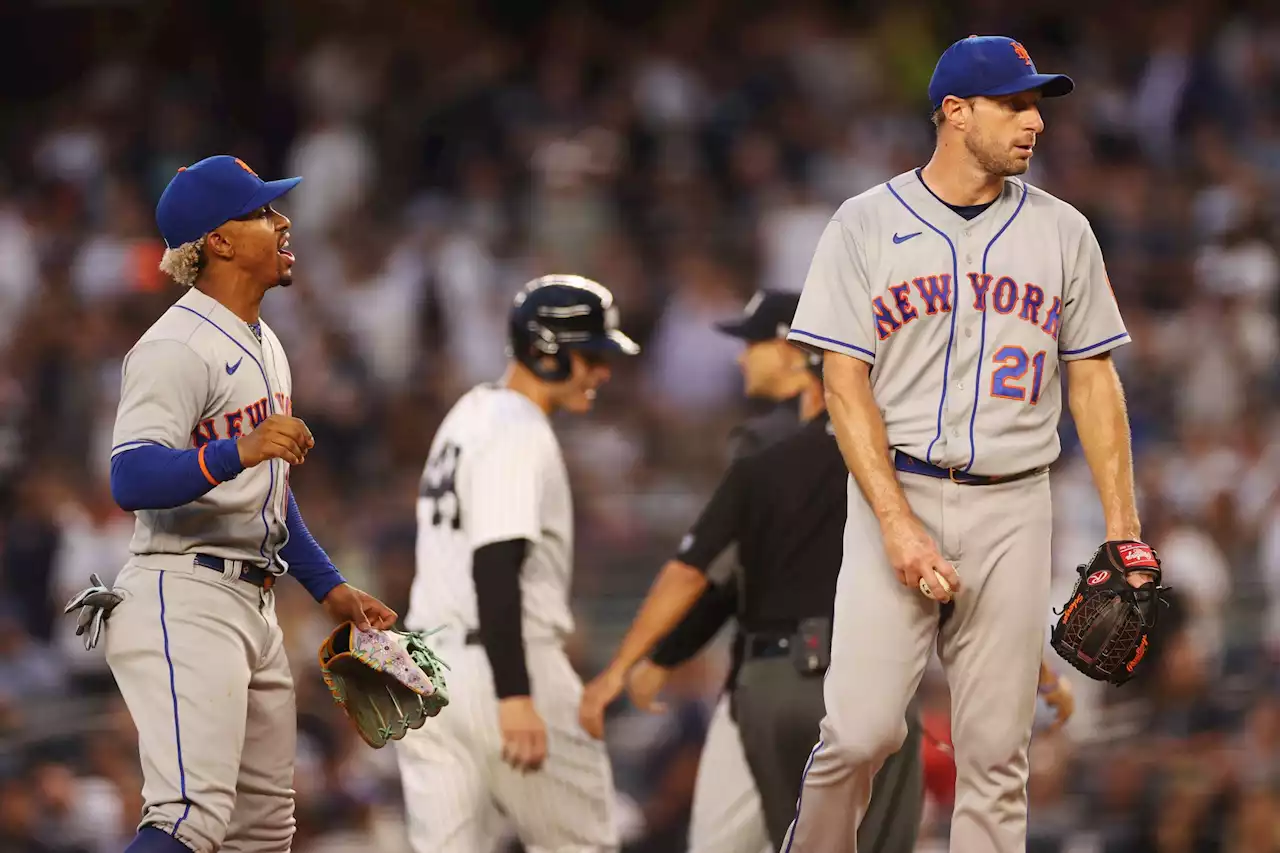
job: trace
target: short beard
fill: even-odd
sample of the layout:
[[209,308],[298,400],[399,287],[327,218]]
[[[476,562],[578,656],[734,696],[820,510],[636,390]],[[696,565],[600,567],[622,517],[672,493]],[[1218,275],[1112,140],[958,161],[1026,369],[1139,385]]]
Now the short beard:
[[1009,177],[1025,173],[1029,167],[1029,161],[1010,156],[999,158],[990,154],[982,144],[985,140],[980,137],[976,139],[970,135],[965,135],[965,147],[974,158],[981,169],[988,174],[999,177]]

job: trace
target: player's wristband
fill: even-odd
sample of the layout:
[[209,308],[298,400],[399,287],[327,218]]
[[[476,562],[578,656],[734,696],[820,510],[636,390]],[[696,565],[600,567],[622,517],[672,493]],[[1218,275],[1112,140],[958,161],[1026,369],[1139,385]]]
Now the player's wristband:
[[218,439],[209,442],[200,449],[201,470],[210,481],[216,484],[232,480],[245,469],[240,457],[236,439]]

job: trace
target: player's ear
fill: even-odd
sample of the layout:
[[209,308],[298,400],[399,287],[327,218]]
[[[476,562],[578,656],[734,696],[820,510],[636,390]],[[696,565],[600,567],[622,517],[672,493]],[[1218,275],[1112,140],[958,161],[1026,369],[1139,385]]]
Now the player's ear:
[[968,100],[949,95],[945,97],[940,108],[942,125],[948,124],[962,131],[966,129],[968,120],[972,109],[972,99]]
[[234,248],[230,241],[218,230],[214,230],[208,235],[205,245],[205,252],[210,255],[218,257],[224,260],[228,260],[234,256]]

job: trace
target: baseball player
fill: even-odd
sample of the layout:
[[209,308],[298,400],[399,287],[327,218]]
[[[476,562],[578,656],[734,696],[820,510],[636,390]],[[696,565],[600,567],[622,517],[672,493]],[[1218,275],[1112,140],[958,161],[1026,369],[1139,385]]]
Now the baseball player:
[[569,603],[573,549],[573,507],[565,464],[549,418],[554,412],[584,413],[591,410],[598,388],[610,378],[610,357],[636,355],[640,348],[618,328],[618,310],[608,289],[581,276],[549,275],[528,283],[516,297],[509,318],[509,368],[501,381],[474,387],[458,400],[437,429],[422,476],[418,505],[417,568],[406,625],[428,629],[450,668],[450,708],[432,725],[411,733],[397,745],[411,844],[416,853],[489,853],[508,823],[531,853],[591,853],[618,849],[612,772],[604,746],[581,730],[576,717],[582,686],[562,646],[574,627]]
[[[940,56],[929,86],[938,141],[930,162],[845,202],[829,222],[816,249],[788,339],[824,351],[824,377],[831,419],[851,478],[824,716],[783,849],[788,853],[853,852],[877,768],[903,743],[905,712],[935,644],[950,687],[957,781],[950,844],[955,852],[1025,850],[1027,761],[1049,605],[1051,513],[1048,468],[1060,452],[1061,364],[1075,423],[1101,499],[1109,541],[1139,539],[1124,395],[1109,352],[1130,340],[1108,281],[1099,245],[1085,217],[1065,202],[1021,181],[1042,128],[1041,98],[1067,95],[1075,86],[1067,76],[1038,73],[1026,48],[1009,37],[973,37],[955,43]],[[1139,573],[1128,578],[1134,587],[1152,579]]]
[[[137,515],[130,558],[110,590],[95,588],[96,610],[111,619],[105,642],[106,659],[138,730],[145,805],[138,832],[127,853],[210,853],[214,851],[289,851],[294,830],[293,775],[296,740],[295,695],[275,610],[274,583],[288,570],[336,621],[387,629],[397,615],[378,600],[349,586],[309,533],[288,486],[290,466],[302,464],[315,443],[304,422],[292,416],[290,367],[280,342],[258,313],[266,291],[292,285],[294,257],[288,250],[290,221],[271,206],[302,179],[264,181],[237,157],[214,156],[178,171],[157,202],[156,219],[166,245],[160,268],[187,289],[126,354],[113,440],[110,487],[119,505]],[[99,618],[85,641],[90,647],[98,640]]]
[[[710,730],[695,792],[695,815],[690,838],[690,853],[758,853],[763,848],[776,851],[791,819],[812,732],[824,712],[822,683],[845,515],[847,473],[828,423],[821,379],[821,358],[785,341],[799,295],[766,291],[738,322],[720,324],[719,330],[748,342],[741,360],[748,392],[792,399],[794,424],[786,433],[738,455],[672,560],[662,570],[610,665],[586,687],[581,713],[586,730],[601,735],[604,709],[620,692],[624,678],[641,708],[651,702],[653,668],[637,662],[673,624],[677,638],[701,601],[710,567],[738,547],[739,646],[730,683],[730,711],[716,724],[731,731],[738,754],[731,753],[728,734]],[[869,817],[860,831],[870,850],[885,853],[914,850],[923,802],[919,725],[912,725],[910,738],[881,768]],[[719,826],[708,826],[710,815],[719,818]]]

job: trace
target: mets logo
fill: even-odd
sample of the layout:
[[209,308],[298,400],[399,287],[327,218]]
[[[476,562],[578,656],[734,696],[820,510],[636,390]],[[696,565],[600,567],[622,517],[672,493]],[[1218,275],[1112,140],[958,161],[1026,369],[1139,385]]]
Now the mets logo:
[[1030,55],[1024,46],[1020,43],[1016,41],[1011,41],[1011,46],[1018,57],[1029,67],[1034,67]]
[[1092,586],[1098,585],[1106,581],[1110,577],[1110,572],[1106,570],[1099,570],[1090,575],[1087,579],[1087,583]]
[[255,177],[258,177],[257,173],[242,160],[239,158],[234,158],[235,162],[242,168],[247,172]]

